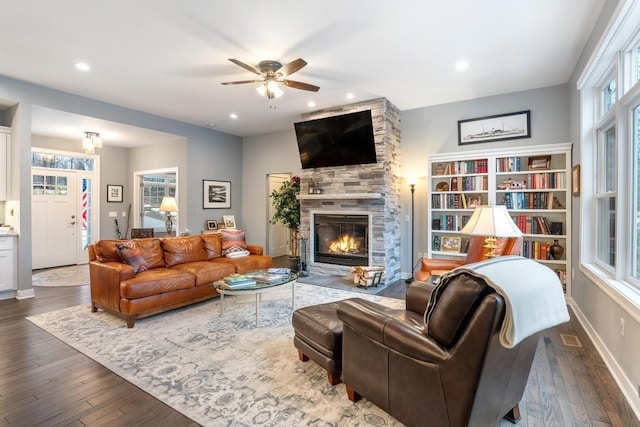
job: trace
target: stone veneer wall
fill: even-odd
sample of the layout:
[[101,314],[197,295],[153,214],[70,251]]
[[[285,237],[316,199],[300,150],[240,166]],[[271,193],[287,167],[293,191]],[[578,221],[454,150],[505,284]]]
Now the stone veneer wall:
[[[301,174],[301,195],[308,195],[308,184],[310,180],[322,188],[324,196],[364,193],[378,193],[383,196],[378,199],[355,198],[331,199],[301,199],[301,232],[309,237],[311,226],[311,213],[317,211],[330,211],[335,214],[342,211],[371,213],[372,238],[370,242],[372,265],[385,266],[387,283],[392,283],[400,279],[401,266],[400,259],[400,179],[398,174],[401,158],[400,141],[401,131],[399,110],[386,99],[382,98],[309,113],[302,116],[303,121],[367,110],[371,109],[377,160],[377,164],[354,165],[308,169],[303,170]],[[346,275],[352,267],[329,264],[309,262],[308,270],[311,274],[328,275]],[[313,252],[307,247],[307,259],[311,262]]]

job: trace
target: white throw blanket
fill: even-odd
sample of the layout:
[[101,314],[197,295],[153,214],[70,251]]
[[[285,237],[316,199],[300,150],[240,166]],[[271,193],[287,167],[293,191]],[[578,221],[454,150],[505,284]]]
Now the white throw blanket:
[[524,339],[537,332],[565,322],[570,321],[562,287],[558,277],[551,269],[539,263],[529,259],[517,256],[504,256],[481,262],[470,264],[454,269],[441,278],[441,284],[446,277],[450,277],[465,272],[483,279],[504,298],[506,305],[506,311],[500,334],[500,343],[507,348],[512,348]]

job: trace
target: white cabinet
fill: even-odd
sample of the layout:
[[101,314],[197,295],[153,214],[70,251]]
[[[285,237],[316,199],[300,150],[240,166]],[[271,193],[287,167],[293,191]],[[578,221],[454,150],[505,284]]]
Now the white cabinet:
[[0,201],[4,201],[7,200],[8,184],[8,180],[10,172],[10,160],[9,156],[10,144],[10,129],[5,127],[0,127]]
[[13,290],[15,289],[15,278],[14,280],[15,272],[15,236],[0,236],[0,292],[4,291]]
[[[550,145],[493,150],[471,151],[429,156],[429,197],[428,201],[429,221],[429,257],[463,258],[466,236],[461,235],[460,231],[473,212],[475,206],[482,204],[506,205],[514,221],[522,231],[524,240],[522,255],[540,262],[556,272],[564,285],[567,295],[571,293],[571,258],[571,195],[570,190],[571,144],[554,144]],[[454,250],[442,244],[444,240],[456,243]]]

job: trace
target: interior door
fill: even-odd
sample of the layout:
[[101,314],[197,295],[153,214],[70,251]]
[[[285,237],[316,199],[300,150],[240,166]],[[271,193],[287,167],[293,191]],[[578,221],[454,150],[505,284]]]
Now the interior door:
[[78,228],[77,207],[77,173],[51,169],[40,169],[32,168],[32,268],[37,269],[76,264],[77,260],[77,232]]
[[[269,221],[268,254],[274,257],[288,255],[288,243],[289,231],[283,224],[271,224]],[[283,182],[290,180],[290,174],[270,174],[268,177],[268,192],[267,196],[268,202],[268,221],[273,217],[274,211],[273,205],[270,197],[269,196],[273,191],[279,189]]]

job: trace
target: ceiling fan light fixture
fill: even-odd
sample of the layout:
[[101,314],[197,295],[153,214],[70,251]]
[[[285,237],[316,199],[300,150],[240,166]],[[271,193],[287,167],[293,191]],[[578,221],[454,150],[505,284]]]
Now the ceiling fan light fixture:
[[256,89],[261,96],[265,96],[267,92],[267,88],[265,84],[260,84]]

